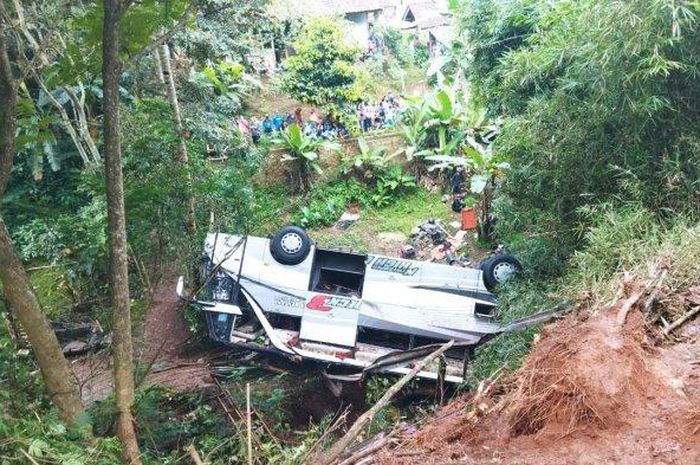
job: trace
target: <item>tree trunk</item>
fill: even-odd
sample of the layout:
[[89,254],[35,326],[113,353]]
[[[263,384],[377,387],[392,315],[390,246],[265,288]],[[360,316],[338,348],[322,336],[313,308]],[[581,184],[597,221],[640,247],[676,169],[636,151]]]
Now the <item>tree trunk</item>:
[[17,88],[13,74],[11,64],[7,52],[7,48],[5,43],[4,6],[0,1],[0,198],[2,198],[8,183],[13,162],[15,148],[14,141],[16,118]]
[[[168,96],[173,112],[173,118],[179,137],[179,141],[176,156],[176,161],[181,165],[186,167],[188,164],[188,156],[182,121],[174,76],[171,64],[171,55],[169,45],[166,43],[162,45],[162,58],[161,60],[167,84],[167,90]],[[188,174],[187,181],[187,204],[188,210],[186,216],[186,226],[189,233],[196,232],[195,207],[195,202],[193,194],[191,192],[191,178]]]
[[[80,397],[79,386],[64,356],[55,334],[41,308],[21,262],[15,252],[8,232],[2,219],[0,217],[0,281],[2,281],[5,295],[11,309],[23,327],[32,347],[49,395],[58,409],[60,418],[68,424],[76,424],[84,412]],[[17,85],[14,78],[5,42],[3,18],[4,14],[0,18],[0,103],[0,181],[0,201],[3,196],[8,183],[13,162],[15,149],[14,137],[16,120]],[[0,3],[0,13],[4,13],[4,6]]]
[[77,381],[64,355],[55,334],[41,309],[25,271],[13,248],[10,237],[3,221],[0,218],[0,279],[3,284],[5,294],[11,310],[20,322],[29,340],[51,399],[58,409],[60,418],[69,425],[76,425],[84,412]]
[[112,350],[115,387],[115,398],[117,413],[117,433],[122,445],[122,455],[126,464],[141,465],[139,449],[131,411],[134,395],[133,351],[131,331],[130,301],[128,271],[127,239],[126,234],[122,170],[121,161],[119,106],[119,82],[121,71],[121,63],[119,57],[119,35],[121,8],[119,0],[104,0],[103,59],[102,70],[103,80],[104,152],[107,198],[109,247],[110,251],[110,268],[109,272],[112,297],[112,327],[113,335]]
[[155,66],[156,76],[158,79],[160,83],[165,84],[164,71],[163,73],[162,61],[157,48],[153,53],[154,64]]

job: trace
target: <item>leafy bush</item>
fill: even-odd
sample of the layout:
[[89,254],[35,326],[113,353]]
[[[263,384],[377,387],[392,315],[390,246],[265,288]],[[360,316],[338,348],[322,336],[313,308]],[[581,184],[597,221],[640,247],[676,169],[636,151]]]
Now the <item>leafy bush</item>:
[[[694,116],[699,110],[700,82],[695,78],[700,70],[700,30],[696,7],[689,3],[675,4],[637,0],[626,2],[600,2],[593,0],[563,2],[531,1],[477,1],[466,4],[461,23],[473,57],[467,70],[474,91],[494,114],[505,113],[506,121],[495,147],[509,159],[512,169],[501,187],[501,196],[507,197],[512,218],[499,218],[501,233],[507,237],[522,234],[550,237],[557,256],[564,257],[580,247],[581,234],[590,223],[587,208],[616,199],[625,202],[640,202],[660,217],[690,211],[697,215],[700,202],[700,133]],[[524,229],[508,227],[519,223]]]
[[339,181],[322,186],[311,192],[307,202],[293,218],[294,223],[306,228],[312,228],[335,223],[349,204],[356,203],[364,207],[377,208],[386,207],[402,196],[412,191],[416,187],[415,179],[411,176],[404,173],[400,166],[394,166],[378,175],[375,186],[368,186],[354,179]]
[[323,147],[332,150],[339,150],[338,143],[309,137],[304,134],[296,123],[290,125],[273,140],[272,142],[286,151],[280,161],[293,164],[292,172],[296,171],[297,179],[293,179],[292,184],[296,184],[299,190],[303,192],[308,191],[311,186],[311,170],[321,175],[322,171],[319,161],[319,155],[318,150]]
[[325,185],[315,189],[311,193],[307,202],[293,218],[294,223],[306,228],[311,228],[331,224],[337,220],[345,209],[348,204],[355,202],[362,204],[366,204],[370,198],[366,187],[358,181],[352,179]]
[[282,76],[282,88],[292,96],[301,101],[325,107],[341,107],[346,101],[357,99],[357,94],[351,94],[358,72],[355,63],[360,55],[360,49],[347,43],[343,24],[329,17],[320,17],[308,21],[301,30],[297,39],[293,44],[296,54],[288,58],[284,63],[285,70]]
[[413,63],[413,57],[407,45],[407,36],[403,34],[400,30],[392,27],[380,28],[379,32],[382,36],[386,47],[389,51],[399,62],[403,66]]
[[362,136],[357,139],[359,151],[354,157],[345,157],[341,166],[342,173],[346,175],[351,174],[357,176],[359,179],[369,183],[375,183],[378,176],[386,171],[389,167],[389,163],[396,154],[389,154],[384,146],[375,147],[371,147]]
[[371,197],[371,206],[378,207],[383,207],[389,205],[398,197],[412,190],[417,185],[413,176],[405,174],[400,166],[394,166],[389,169],[378,176],[376,188]]
[[418,43],[420,44],[416,44],[414,52],[414,62],[417,67],[422,68],[426,67],[430,59],[429,51],[426,45],[422,43]]

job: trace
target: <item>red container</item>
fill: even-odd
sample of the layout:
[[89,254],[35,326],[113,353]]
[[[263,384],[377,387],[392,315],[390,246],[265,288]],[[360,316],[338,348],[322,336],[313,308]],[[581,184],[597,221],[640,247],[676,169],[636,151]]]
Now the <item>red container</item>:
[[461,212],[461,218],[462,230],[473,230],[477,228],[477,216],[476,211],[474,207],[468,208],[463,208]]

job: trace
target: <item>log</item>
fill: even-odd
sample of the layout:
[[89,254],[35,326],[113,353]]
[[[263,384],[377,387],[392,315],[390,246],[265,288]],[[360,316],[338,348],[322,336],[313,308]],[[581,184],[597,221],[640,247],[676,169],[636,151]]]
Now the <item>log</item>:
[[[650,300],[649,298],[645,304],[643,310],[650,309],[654,301],[657,297],[659,286],[667,274],[666,269],[662,271],[660,267],[656,267],[651,274],[651,278],[644,286],[637,290],[624,300],[618,312],[616,322],[618,328],[622,328],[624,325],[629,311],[645,296],[654,297]],[[627,279],[625,284],[630,283]]]
[[355,464],[366,457],[378,451],[388,444],[392,440],[393,433],[386,436],[381,437],[372,441],[367,445],[351,455],[351,456],[345,459],[337,465],[351,465]]
[[681,326],[689,320],[700,312],[700,306],[698,306],[685,313],[685,314],[664,328],[663,332],[665,336],[669,336],[673,331]]
[[385,393],[374,406],[358,418],[345,435],[333,445],[327,453],[319,455],[313,462],[319,465],[329,465],[337,460],[342,453],[352,442],[369,422],[373,420],[377,413],[388,404],[395,395],[429,363],[447,350],[452,347],[455,341],[451,340],[446,343],[432,353],[416,364],[410,372],[405,375],[389,389]]
[[188,453],[190,457],[195,465],[204,465],[204,463],[201,458],[199,454],[195,448],[194,445],[190,444],[188,448]]

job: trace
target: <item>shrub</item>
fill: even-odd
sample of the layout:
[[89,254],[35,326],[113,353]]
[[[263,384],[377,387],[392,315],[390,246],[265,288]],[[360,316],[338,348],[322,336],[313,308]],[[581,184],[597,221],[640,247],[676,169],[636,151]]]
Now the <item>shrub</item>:
[[358,72],[355,63],[359,58],[361,52],[359,48],[347,43],[343,24],[331,18],[321,17],[308,21],[301,30],[297,39],[293,44],[296,54],[285,60],[281,84],[284,90],[300,101],[325,107],[339,107],[349,100],[357,99],[357,95],[351,93],[358,76]]
[[574,2],[549,2],[541,0],[473,2],[465,7],[461,23],[473,57],[467,68],[475,96],[489,96],[483,101],[492,113],[507,115],[503,130],[495,147],[508,158],[512,167],[499,194],[508,198],[512,212],[526,220],[528,233],[550,237],[557,256],[565,256],[580,247],[581,232],[591,222],[586,209],[614,199],[624,202],[639,202],[660,217],[689,211],[699,214],[700,134],[694,116],[699,110],[700,83],[695,77],[700,71],[700,30],[695,7],[685,3],[672,6],[660,1],[600,2],[593,0]]

